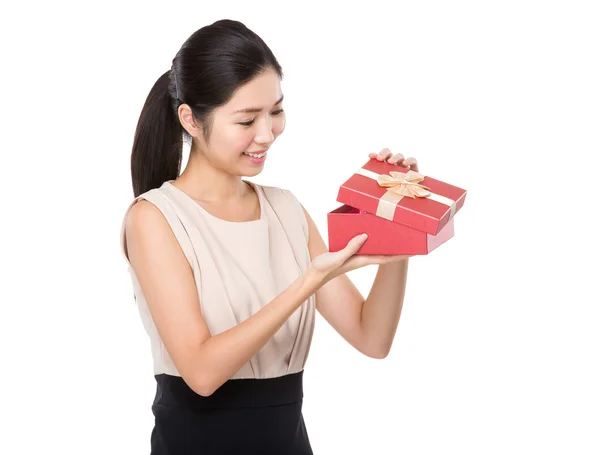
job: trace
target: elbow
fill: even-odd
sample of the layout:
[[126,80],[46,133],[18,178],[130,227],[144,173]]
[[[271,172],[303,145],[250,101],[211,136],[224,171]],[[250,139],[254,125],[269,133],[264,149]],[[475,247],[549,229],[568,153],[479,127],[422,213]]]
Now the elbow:
[[364,355],[370,358],[377,359],[385,359],[389,354],[392,346],[376,346],[371,343],[365,342],[357,344],[353,344],[355,348]]
[[209,397],[214,393],[216,389],[212,387],[208,386],[196,386],[193,390],[194,390],[194,392],[203,397]]
[[190,381],[186,381],[189,387],[198,395],[205,397],[209,397],[215,393],[229,378],[226,377],[218,373],[217,365],[216,365],[205,358],[198,359],[196,356],[194,363],[187,365],[189,369],[187,370]]
[[385,349],[374,350],[367,354],[366,355],[371,358],[380,360],[384,359],[388,356],[390,352],[390,348],[383,348]]
[[370,357],[375,359],[382,360],[386,358],[388,356],[389,352],[383,351],[385,352],[379,352],[370,356]]
[[186,382],[191,389],[197,394],[204,397],[208,397],[212,395],[216,391],[218,387],[215,386],[213,381],[205,375],[202,376]]

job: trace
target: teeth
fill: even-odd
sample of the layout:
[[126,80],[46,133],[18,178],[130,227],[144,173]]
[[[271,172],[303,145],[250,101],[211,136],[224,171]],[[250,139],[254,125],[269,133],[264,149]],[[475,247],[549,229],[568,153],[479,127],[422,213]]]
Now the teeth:
[[244,154],[245,154],[252,157],[257,158],[261,158],[265,156],[266,152],[259,154],[252,154],[244,152]]

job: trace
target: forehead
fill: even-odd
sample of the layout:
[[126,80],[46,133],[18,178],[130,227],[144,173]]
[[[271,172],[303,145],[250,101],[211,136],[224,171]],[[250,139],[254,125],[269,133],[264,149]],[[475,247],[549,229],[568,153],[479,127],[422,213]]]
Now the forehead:
[[281,98],[282,94],[281,86],[279,77],[275,71],[271,70],[257,76],[237,89],[230,100],[224,107],[229,113],[233,113],[238,110],[249,108],[271,109],[276,102]]

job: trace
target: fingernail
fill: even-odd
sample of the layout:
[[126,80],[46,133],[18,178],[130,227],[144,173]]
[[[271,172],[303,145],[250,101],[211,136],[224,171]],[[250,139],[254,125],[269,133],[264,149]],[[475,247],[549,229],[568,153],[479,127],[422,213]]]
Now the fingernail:
[[368,236],[368,234],[367,233],[363,233],[361,236],[362,239],[366,239]]

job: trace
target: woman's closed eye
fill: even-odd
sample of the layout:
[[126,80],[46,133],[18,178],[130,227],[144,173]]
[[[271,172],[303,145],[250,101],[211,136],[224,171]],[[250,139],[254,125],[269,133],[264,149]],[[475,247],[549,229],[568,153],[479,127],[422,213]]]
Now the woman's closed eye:
[[[255,119],[252,119],[252,120],[245,122],[241,122],[238,124],[245,126],[249,126],[253,123]],[[270,115],[277,116],[284,112],[284,109],[280,109],[274,112]]]

